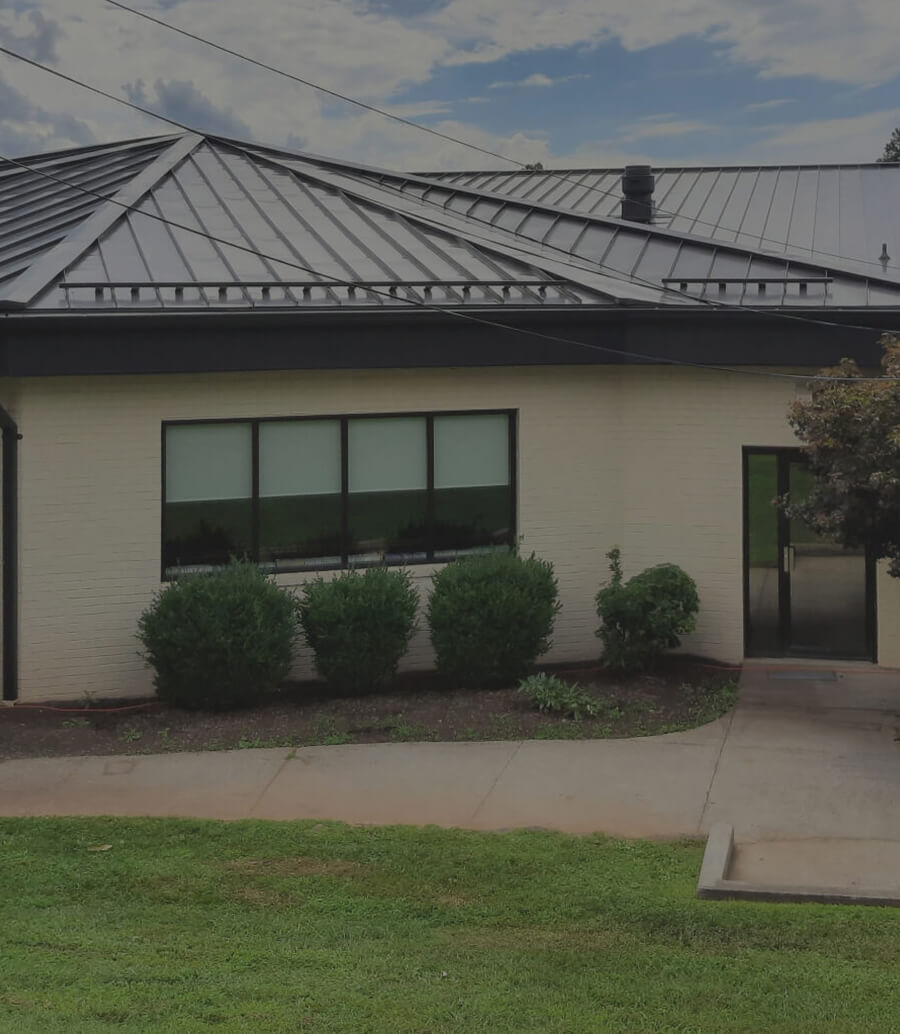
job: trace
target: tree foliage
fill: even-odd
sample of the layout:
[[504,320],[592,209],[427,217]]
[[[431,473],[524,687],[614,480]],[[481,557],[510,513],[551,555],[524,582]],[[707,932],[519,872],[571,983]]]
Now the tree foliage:
[[838,367],[821,371],[824,378],[814,383],[809,401],[795,401],[787,418],[804,446],[808,463],[816,479],[806,501],[792,503],[787,496],[779,504],[790,517],[802,518],[812,529],[849,547],[867,547],[875,559],[890,559],[889,574],[900,578],[900,340],[886,333],[883,338],[882,378],[866,378],[855,362],[844,358]]
[[881,157],[877,159],[878,162],[885,163],[900,162],[900,127],[896,127],[893,131],[888,141],[885,146]]

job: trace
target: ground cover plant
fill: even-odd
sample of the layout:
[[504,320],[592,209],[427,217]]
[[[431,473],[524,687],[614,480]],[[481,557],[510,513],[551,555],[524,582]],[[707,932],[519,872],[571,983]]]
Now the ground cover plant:
[[78,754],[144,754],[174,751],[420,740],[480,740],[600,738],[642,736],[684,730],[713,720],[730,711],[737,697],[737,671],[677,656],[665,657],[651,674],[628,677],[595,666],[557,670],[554,676],[567,685],[577,683],[596,707],[591,715],[582,706],[576,719],[570,709],[540,711],[514,684],[491,690],[452,688],[433,673],[402,673],[384,690],[361,694],[338,694],[323,683],[292,683],[261,697],[253,707],[231,712],[190,711],[158,702],[76,700],[57,709],[25,705],[0,710],[0,758]]
[[0,820],[4,877],[0,889],[0,1030],[23,1034],[191,1034],[211,1028],[226,1034],[365,1032],[369,1034],[606,1034],[798,1034],[892,1032],[900,1012],[900,914],[890,909],[697,901],[694,895],[702,851],[700,843],[644,843],[536,832],[485,834],[427,828],[355,828],[324,822],[286,823],[96,819]]

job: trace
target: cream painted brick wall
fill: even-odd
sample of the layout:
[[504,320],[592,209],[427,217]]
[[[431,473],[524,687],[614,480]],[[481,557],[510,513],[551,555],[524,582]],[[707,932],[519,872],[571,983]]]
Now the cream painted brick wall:
[[[21,694],[23,699],[75,698],[84,692],[122,696],[148,693],[152,685],[133,637],[137,618],[159,585],[161,497],[161,421],[174,419],[229,418],[450,409],[512,408],[519,411],[519,527],[524,549],[554,561],[563,604],[549,660],[580,660],[598,655],[593,597],[606,572],[605,551],[619,543],[629,573],[661,561],[677,561],[697,579],[703,605],[698,628],[684,648],[732,662],[742,658],[741,533],[741,445],[792,445],[784,414],[794,394],[794,383],[744,375],[664,368],[560,367],[550,368],[334,371],[234,375],[31,379],[15,386],[15,410],[23,435],[20,454]],[[420,631],[407,664],[413,668],[431,664],[426,634]],[[428,590],[429,569],[413,569],[423,597]],[[296,673],[309,672],[309,658],[300,653]],[[302,584],[302,574],[281,577],[283,584]]]

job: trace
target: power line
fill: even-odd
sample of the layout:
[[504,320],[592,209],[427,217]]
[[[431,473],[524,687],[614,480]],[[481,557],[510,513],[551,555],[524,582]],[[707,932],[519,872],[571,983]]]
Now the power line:
[[[385,290],[380,290],[360,281],[344,279],[280,257],[218,237],[206,231],[145,211],[136,214],[201,237],[207,240],[254,255],[265,260],[300,270],[339,285],[361,289],[369,293],[387,298],[393,302],[401,301],[423,310],[435,312],[493,328],[559,344],[563,344],[657,364],[760,377],[809,382],[815,380],[882,381],[886,378],[828,378],[817,375],[789,374],[699,363],[651,355],[593,344],[526,328],[513,326],[460,311],[411,298],[399,299]],[[133,207],[113,197],[80,185],[16,159],[0,154],[0,160],[54,182],[115,205],[130,213],[134,211]]]
[[[750,313],[773,319],[783,319],[831,328],[885,332],[885,328],[828,320],[776,310],[761,309],[740,305],[735,305],[710,298],[691,298],[692,301],[706,307]],[[147,115],[158,118],[182,129],[200,136],[204,135],[194,128],[102,90],[1,46],[0,52],[21,60],[50,74]],[[578,259],[590,264],[609,277],[628,283],[636,283],[651,287],[654,291],[675,296],[684,302],[685,294],[664,284],[659,284],[636,275],[589,259]],[[571,254],[552,245],[546,245],[535,239],[519,235],[524,239],[561,252],[567,256],[569,265],[577,269]]]
[[71,84],[81,87],[106,98],[125,105],[147,116],[164,121],[182,130],[193,131],[190,127],[176,120],[105,91],[98,87],[93,86],[7,48],[0,45],[0,52],[59,78]]
[[[530,171],[528,164],[503,154],[443,132],[365,102],[279,68],[180,27],[157,17],[131,7],[117,0],[104,0],[109,4],[135,16],[270,72],[368,111],[452,143],[517,166],[526,171]],[[539,170],[550,177],[620,201],[619,195],[594,185],[585,184],[557,170]],[[881,267],[881,262],[818,250],[815,254]],[[702,225],[737,235],[744,233],[741,229],[721,226],[711,221],[695,218],[690,221],[695,225]],[[754,234],[750,235],[764,242],[786,248],[792,247],[789,242]],[[689,217],[661,208],[656,208],[657,213],[675,219]]]

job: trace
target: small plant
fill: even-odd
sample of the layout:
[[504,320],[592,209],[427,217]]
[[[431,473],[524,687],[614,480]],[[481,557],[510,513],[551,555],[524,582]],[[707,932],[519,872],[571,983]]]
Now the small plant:
[[90,727],[92,722],[86,717],[77,717],[63,720],[62,725],[67,728]]
[[155,595],[151,605],[139,618],[138,633],[148,665],[153,668],[156,693],[169,704],[190,709],[225,710],[247,704],[282,681],[289,673],[297,630],[297,601],[289,590],[281,589],[251,562],[237,561],[214,573],[184,575]]
[[120,738],[123,742],[130,743],[140,741],[143,737],[143,732],[137,728],[129,727],[121,733]]
[[623,578],[620,551],[616,547],[606,555],[610,562],[611,579],[596,595],[597,612],[603,623],[596,633],[603,643],[603,660],[609,668],[631,674],[649,670],[664,651],[678,646],[683,636],[695,628],[699,599],[695,583],[681,568],[673,564],[662,564],[647,569],[625,582]]
[[535,557],[522,558],[513,550],[467,557],[449,564],[433,576],[433,590],[426,609],[438,670],[459,685],[481,688],[513,685],[531,669],[538,657],[549,649],[555,617],[559,610],[557,582],[551,564]]
[[407,571],[376,567],[361,572],[351,571],[329,580],[319,577],[305,584],[299,609],[300,620],[307,643],[314,652],[316,668],[323,679],[341,689],[357,693],[374,691],[391,682],[413,634],[419,602],[418,594]]
[[577,683],[569,683],[556,676],[542,673],[526,677],[520,682],[519,690],[540,712],[557,714],[579,721],[583,718],[596,717],[603,709],[601,703],[592,694]]

